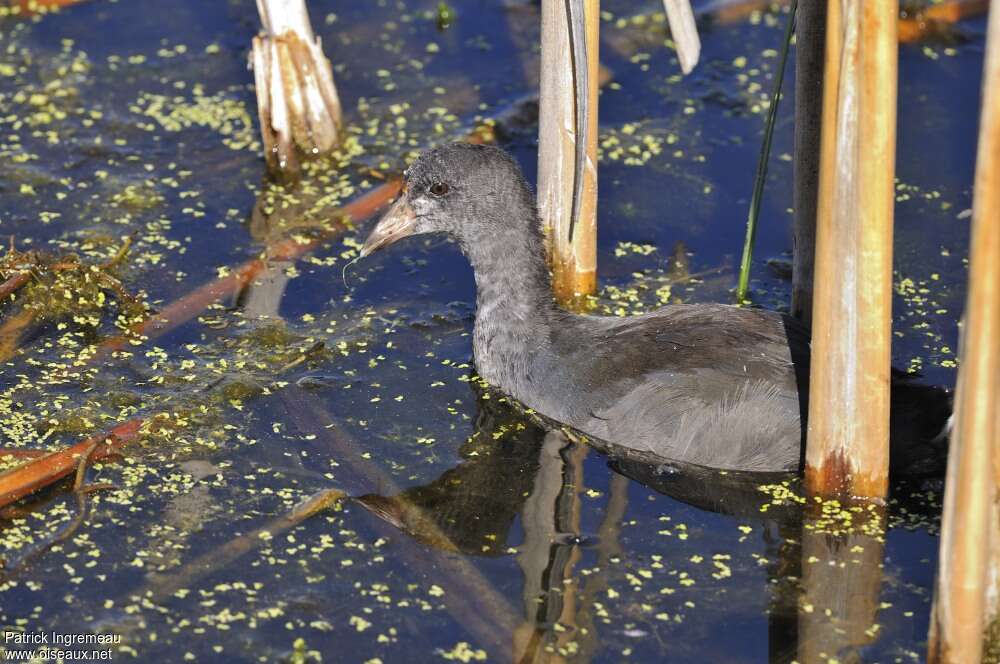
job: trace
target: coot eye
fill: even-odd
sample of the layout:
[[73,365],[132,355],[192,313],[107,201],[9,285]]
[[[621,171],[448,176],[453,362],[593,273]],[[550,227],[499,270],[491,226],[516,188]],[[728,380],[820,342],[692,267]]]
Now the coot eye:
[[429,191],[432,195],[436,197],[440,197],[446,195],[450,191],[450,187],[445,183],[441,182],[437,182],[430,186]]

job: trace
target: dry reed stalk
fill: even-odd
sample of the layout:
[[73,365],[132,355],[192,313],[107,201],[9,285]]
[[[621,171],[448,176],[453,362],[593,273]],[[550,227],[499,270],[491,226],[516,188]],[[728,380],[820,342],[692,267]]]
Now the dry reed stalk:
[[331,151],[340,141],[342,113],[330,63],[323,53],[321,40],[314,35],[304,0],[256,0],[264,31],[252,40],[251,62],[254,72],[262,137],[268,170],[273,177],[288,177],[298,174],[300,156],[310,157]]
[[694,13],[689,0],[663,0],[663,4],[675,46],[680,66],[684,75],[689,74],[699,62],[701,46]]
[[[598,44],[599,3],[595,0],[586,0],[583,4],[587,62],[587,92],[581,99],[587,108],[585,136],[577,136],[573,62],[565,0],[543,0],[541,22],[542,39],[539,114],[538,202],[553,271],[553,288],[557,299],[565,304],[578,297],[596,292],[596,207],[597,185],[596,160],[597,138]],[[585,141],[582,172],[576,174],[578,141]],[[581,194],[577,201],[578,219],[573,223],[575,193]],[[574,227],[572,242],[570,238],[570,226]]]
[[969,279],[952,433],[943,509],[939,568],[928,649],[928,662],[952,663],[981,661],[985,628],[998,618],[998,593],[1000,581],[1000,528],[998,504],[1000,497],[1000,8],[994,6],[989,16],[974,193]]
[[898,6],[897,1],[831,0],[828,5],[816,245],[816,284],[814,292],[812,360],[805,475],[806,488],[811,493],[826,496],[883,498],[888,487],[892,240],[897,69],[897,28]]

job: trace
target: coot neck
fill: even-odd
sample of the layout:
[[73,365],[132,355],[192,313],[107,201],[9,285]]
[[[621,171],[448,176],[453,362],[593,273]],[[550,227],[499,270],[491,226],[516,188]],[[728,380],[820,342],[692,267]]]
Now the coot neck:
[[554,307],[549,273],[539,235],[533,234],[528,237],[512,229],[463,248],[473,267],[477,289],[477,303],[480,315],[486,313],[495,308],[523,320],[534,318]]
[[549,328],[558,309],[554,302],[540,233],[533,229],[529,233],[515,226],[505,228],[487,238],[474,242],[462,242],[463,249],[474,270],[477,289],[477,306],[474,336],[474,348],[478,371],[488,382],[513,392],[512,380],[531,360],[532,356],[548,344]]

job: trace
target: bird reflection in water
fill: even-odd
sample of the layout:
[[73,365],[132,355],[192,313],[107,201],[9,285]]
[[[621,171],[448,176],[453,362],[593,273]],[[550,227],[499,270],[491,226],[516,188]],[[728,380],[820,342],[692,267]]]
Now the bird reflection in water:
[[[409,489],[396,496],[365,495],[356,500],[376,515],[427,545],[472,556],[509,555],[513,526],[519,514],[524,540],[517,544],[517,560],[524,577],[522,597],[524,621],[514,632],[513,659],[519,662],[543,661],[570,642],[581,643],[595,635],[595,629],[578,630],[579,618],[588,614],[591,605],[580,603],[578,582],[572,574],[583,546],[595,546],[601,550],[601,568],[606,567],[608,557],[618,550],[614,535],[606,539],[613,546],[606,554],[602,548],[605,526],[597,537],[580,532],[581,503],[579,493],[583,476],[583,460],[590,448],[573,443],[559,432],[549,430],[510,406],[501,394],[481,394],[475,432],[460,449],[461,463],[426,485]],[[624,516],[627,480],[619,475],[612,485],[612,508],[604,522],[613,530]]]
[[[513,630],[511,654],[514,662],[589,661],[602,649],[598,632],[600,602],[612,586],[611,568],[624,557],[619,531],[627,516],[629,487],[636,481],[682,503],[758,525],[763,535],[769,598],[766,605],[769,662],[836,660],[859,661],[864,647],[877,639],[886,519],[886,508],[798,504],[773,505],[763,514],[761,484],[793,477],[787,474],[768,477],[685,467],[655,467],[645,463],[609,459],[611,473],[607,501],[596,532],[581,531],[585,458],[596,451],[514,408],[499,394],[480,395],[476,431],[460,448],[461,462],[430,483],[390,496],[367,494],[356,500],[369,511],[427,546],[468,556],[497,557],[514,552],[523,576],[521,595],[523,622]],[[596,558],[583,575],[575,569],[588,547]],[[511,541],[519,522],[523,541]],[[705,642],[703,652],[709,657],[714,646]]]

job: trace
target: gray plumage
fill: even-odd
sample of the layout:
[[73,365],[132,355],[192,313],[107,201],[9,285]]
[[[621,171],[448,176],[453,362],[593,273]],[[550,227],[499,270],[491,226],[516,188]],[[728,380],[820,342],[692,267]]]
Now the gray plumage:
[[[456,240],[474,267],[477,290],[477,309],[473,343],[477,371],[486,381],[548,418],[566,424],[608,446],[649,461],[662,460],[728,470],[759,471],[794,471],[800,467],[808,382],[809,334],[793,319],[775,312],[715,304],[671,305],[640,316],[622,318],[572,314],[554,304],[535,201],[516,163],[499,148],[454,143],[425,153],[407,170],[405,194],[367,240],[364,255],[411,233],[445,232]],[[940,432],[948,412],[947,394],[907,382],[905,392],[914,407],[894,405],[894,438],[929,445],[918,457],[892,453],[920,472],[939,467],[944,448]]]

